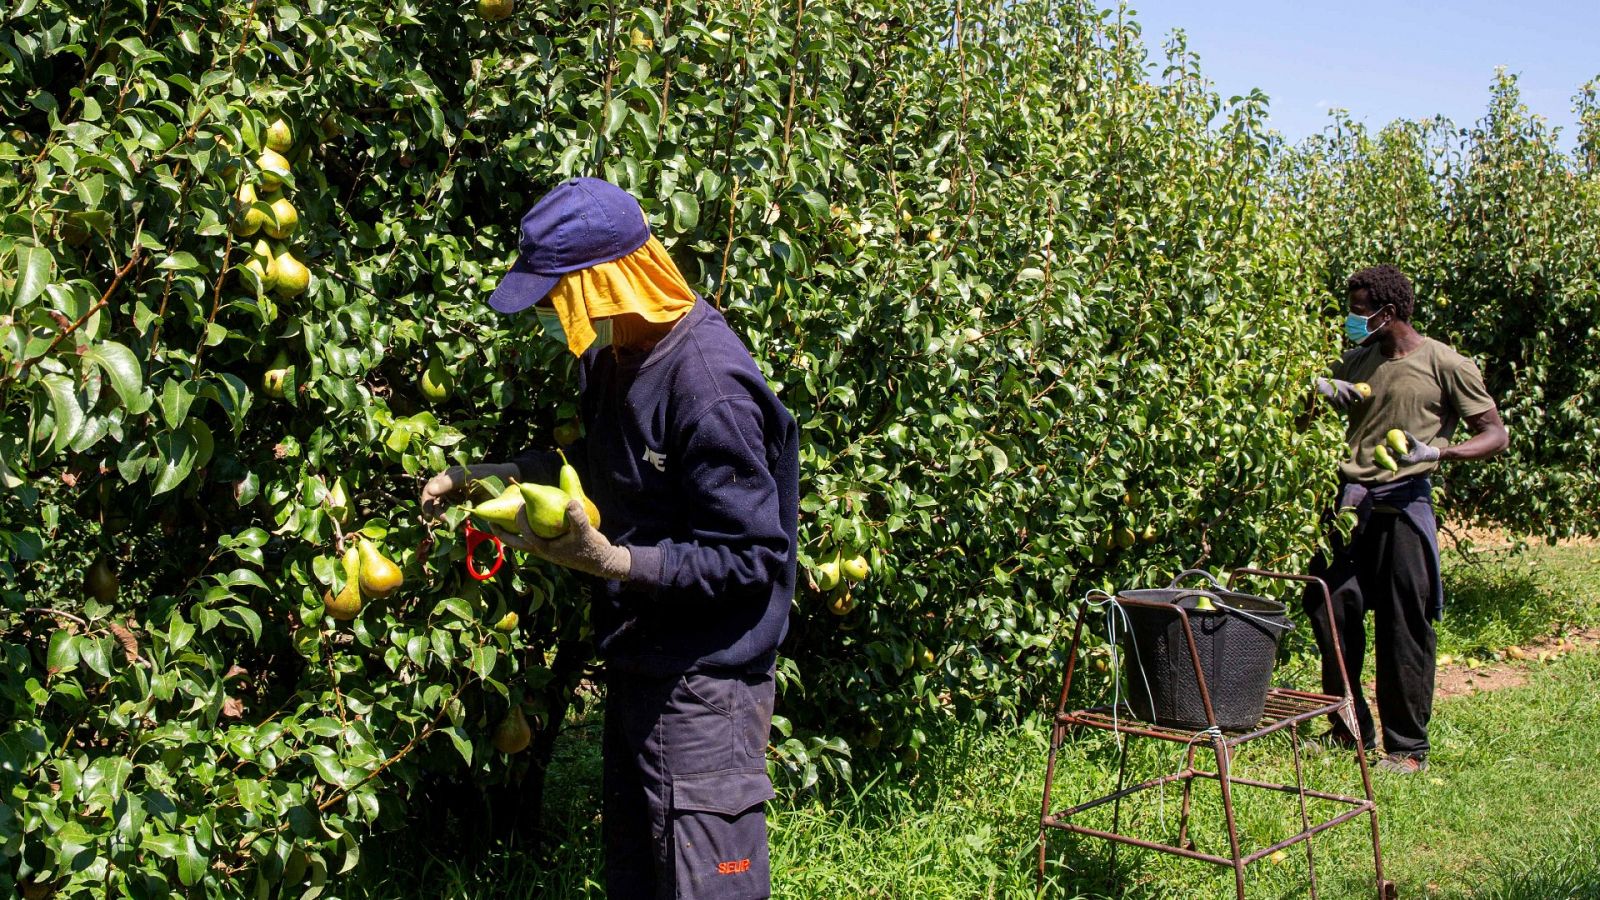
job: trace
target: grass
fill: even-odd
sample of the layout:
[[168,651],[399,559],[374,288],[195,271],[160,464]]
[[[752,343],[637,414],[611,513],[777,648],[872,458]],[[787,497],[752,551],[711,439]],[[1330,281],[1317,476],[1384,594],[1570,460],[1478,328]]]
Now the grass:
[[[1444,700],[1436,710],[1431,772],[1410,779],[1376,776],[1386,871],[1405,897],[1517,900],[1600,896],[1600,770],[1594,763],[1600,736],[1600,653],[1591,650],[1531,669],[1526,686]],[[1037,829],[1047,738],[1042,718],[1008,730],[957,729],[928,754],[913,777],[880,776],[838,796],[772,804],[770,818],[775,896],[787,898],[996,898],[1033,896]],[[582,732],[562,744],[548,809],[566,841],[538,858],[502,849],[471,865],[404,838],[373,854],[353,896],[477,898],[514,897],[603,898],[597,804],[599,769],[592,733]],[[1440,635],[1441,651],[1462,654],[1527,642],[1559,626],[1600,624],[1600,550],[1559,546],[1487,558],[1477,565],[1452,557],[1447,572],[1451,602]],[[1051,835],[1047,897],[1232,897],[1232,871],[1129,848],[1120,850],[1114,868],[1102,842]],[[1370,844],[1363,819],[1319,836],[1314,846],[1322,897],[1372,897]],[[1071,740],[1061,751],[1056,807],[1109,791],[1115,776],[1115,747],[1098,732]],[[1245,790],[1236,797],[1245,845],[1260,847],[1299,828],[1292,797]],[[1248,872],[1250,897],[1286,898],[1306,896],[1304,850],[1295,846],[1282,864],[1258,863]],[[1178,791],[1150,794],[1124,804],[1124,828],[1169,841],[1176,826]],[[1247,745],[1235,761],[1235,772],[1269,781],[1292,781],[1288,744],[1270,740]],[[1360,782],[1349,756],[1329,754],[1308,758],[1308,782],[1337,792],[1359,794]],[[1196,788],[1195,839],[1203,849],[1225,852],[1226,840],[1214,783]],[[1182,747],[1136,740],[1130,756],[1130,778],[1143,778],[1179,767]],[[1297,680],[1310,673],[1292,670],[1282,673]]]

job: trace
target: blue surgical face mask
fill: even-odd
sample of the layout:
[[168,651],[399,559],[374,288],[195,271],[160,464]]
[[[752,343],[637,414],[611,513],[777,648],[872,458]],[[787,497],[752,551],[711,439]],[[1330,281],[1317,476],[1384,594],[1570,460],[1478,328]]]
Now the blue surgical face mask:
[[1382,309],[1368,316],[1364,317],[1354,313],[1348,313],[1345,322],[1345,333],[1352,342],[1359,344],[1364,343],[1374,332],[1370,330],[1369,325],[1371,318],[1376,317]]

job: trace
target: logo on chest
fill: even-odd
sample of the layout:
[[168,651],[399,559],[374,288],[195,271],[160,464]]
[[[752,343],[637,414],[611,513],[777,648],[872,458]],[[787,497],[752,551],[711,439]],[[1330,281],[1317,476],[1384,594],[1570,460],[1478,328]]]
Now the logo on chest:
[[665,454],[652,450],[647,447],[642,455],[642,459],[651,465],[659,472],[665,472],[666,468],[667,458]]

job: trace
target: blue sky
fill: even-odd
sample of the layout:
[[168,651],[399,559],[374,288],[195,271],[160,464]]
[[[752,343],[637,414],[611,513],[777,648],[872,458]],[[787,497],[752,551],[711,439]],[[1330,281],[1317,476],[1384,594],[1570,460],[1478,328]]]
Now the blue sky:
[[1329,107],[1342,107],[1372,127],[1397,119],[1444,114],[1460,125],[1473,123],[1485,112],[1496,65],[1518,74],[1525,104],[1563,129],[1563,146],[1572,147],[1576,130],[1571,98],[1585,81],[1600,76],[1600,0],[1520,0],[1516,2],[1417,0],[1321,0],[1128,0],[1153,58],[1160,60],[1160,46],[1172,28],[1184,28],[1190,49],[1201,56],[1201,70],[1227,98],[1258,86],[1271,97],[1271,125],[1293,142],[1324,128]]

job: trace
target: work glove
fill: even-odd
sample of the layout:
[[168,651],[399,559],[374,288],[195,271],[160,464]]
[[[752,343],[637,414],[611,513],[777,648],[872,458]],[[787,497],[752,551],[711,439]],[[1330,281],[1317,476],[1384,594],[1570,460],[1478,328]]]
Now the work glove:
[[521,534],[512,534],[497,526],[493,529],[505,545],[531,553],[540,558],[561,566],[605,579],[626,581],[631,569],[631,553],[627,547],[615,545],[590,524],[586,511],[579,501],[574,500],[567,505],[566,514],[570,530],[555,539],[545,539],[533,534],[526,523],[526,511],[518,519],[523,528]]
[[1409,466],[1421,463],[1432,463],[1440,459],[1440,450],[1422,441],[1408,431],[1405,433],[1409,449],[1406,453],[1399,455],[1397,461],[1403,466]]
[[1365,396],[1357,389],[1354,383],[1336,379],[1319,378],[1316,380],[1315,387],[1317,393],[1324,397],[1329,403],[1338,409],[1345,410]]
[[466,482],[466,472],[462,466],[451,467],[429,479],[424,485],[420,498],[421,512],[430,519],[437,519],[443,515],[447,507],[457,499]]

